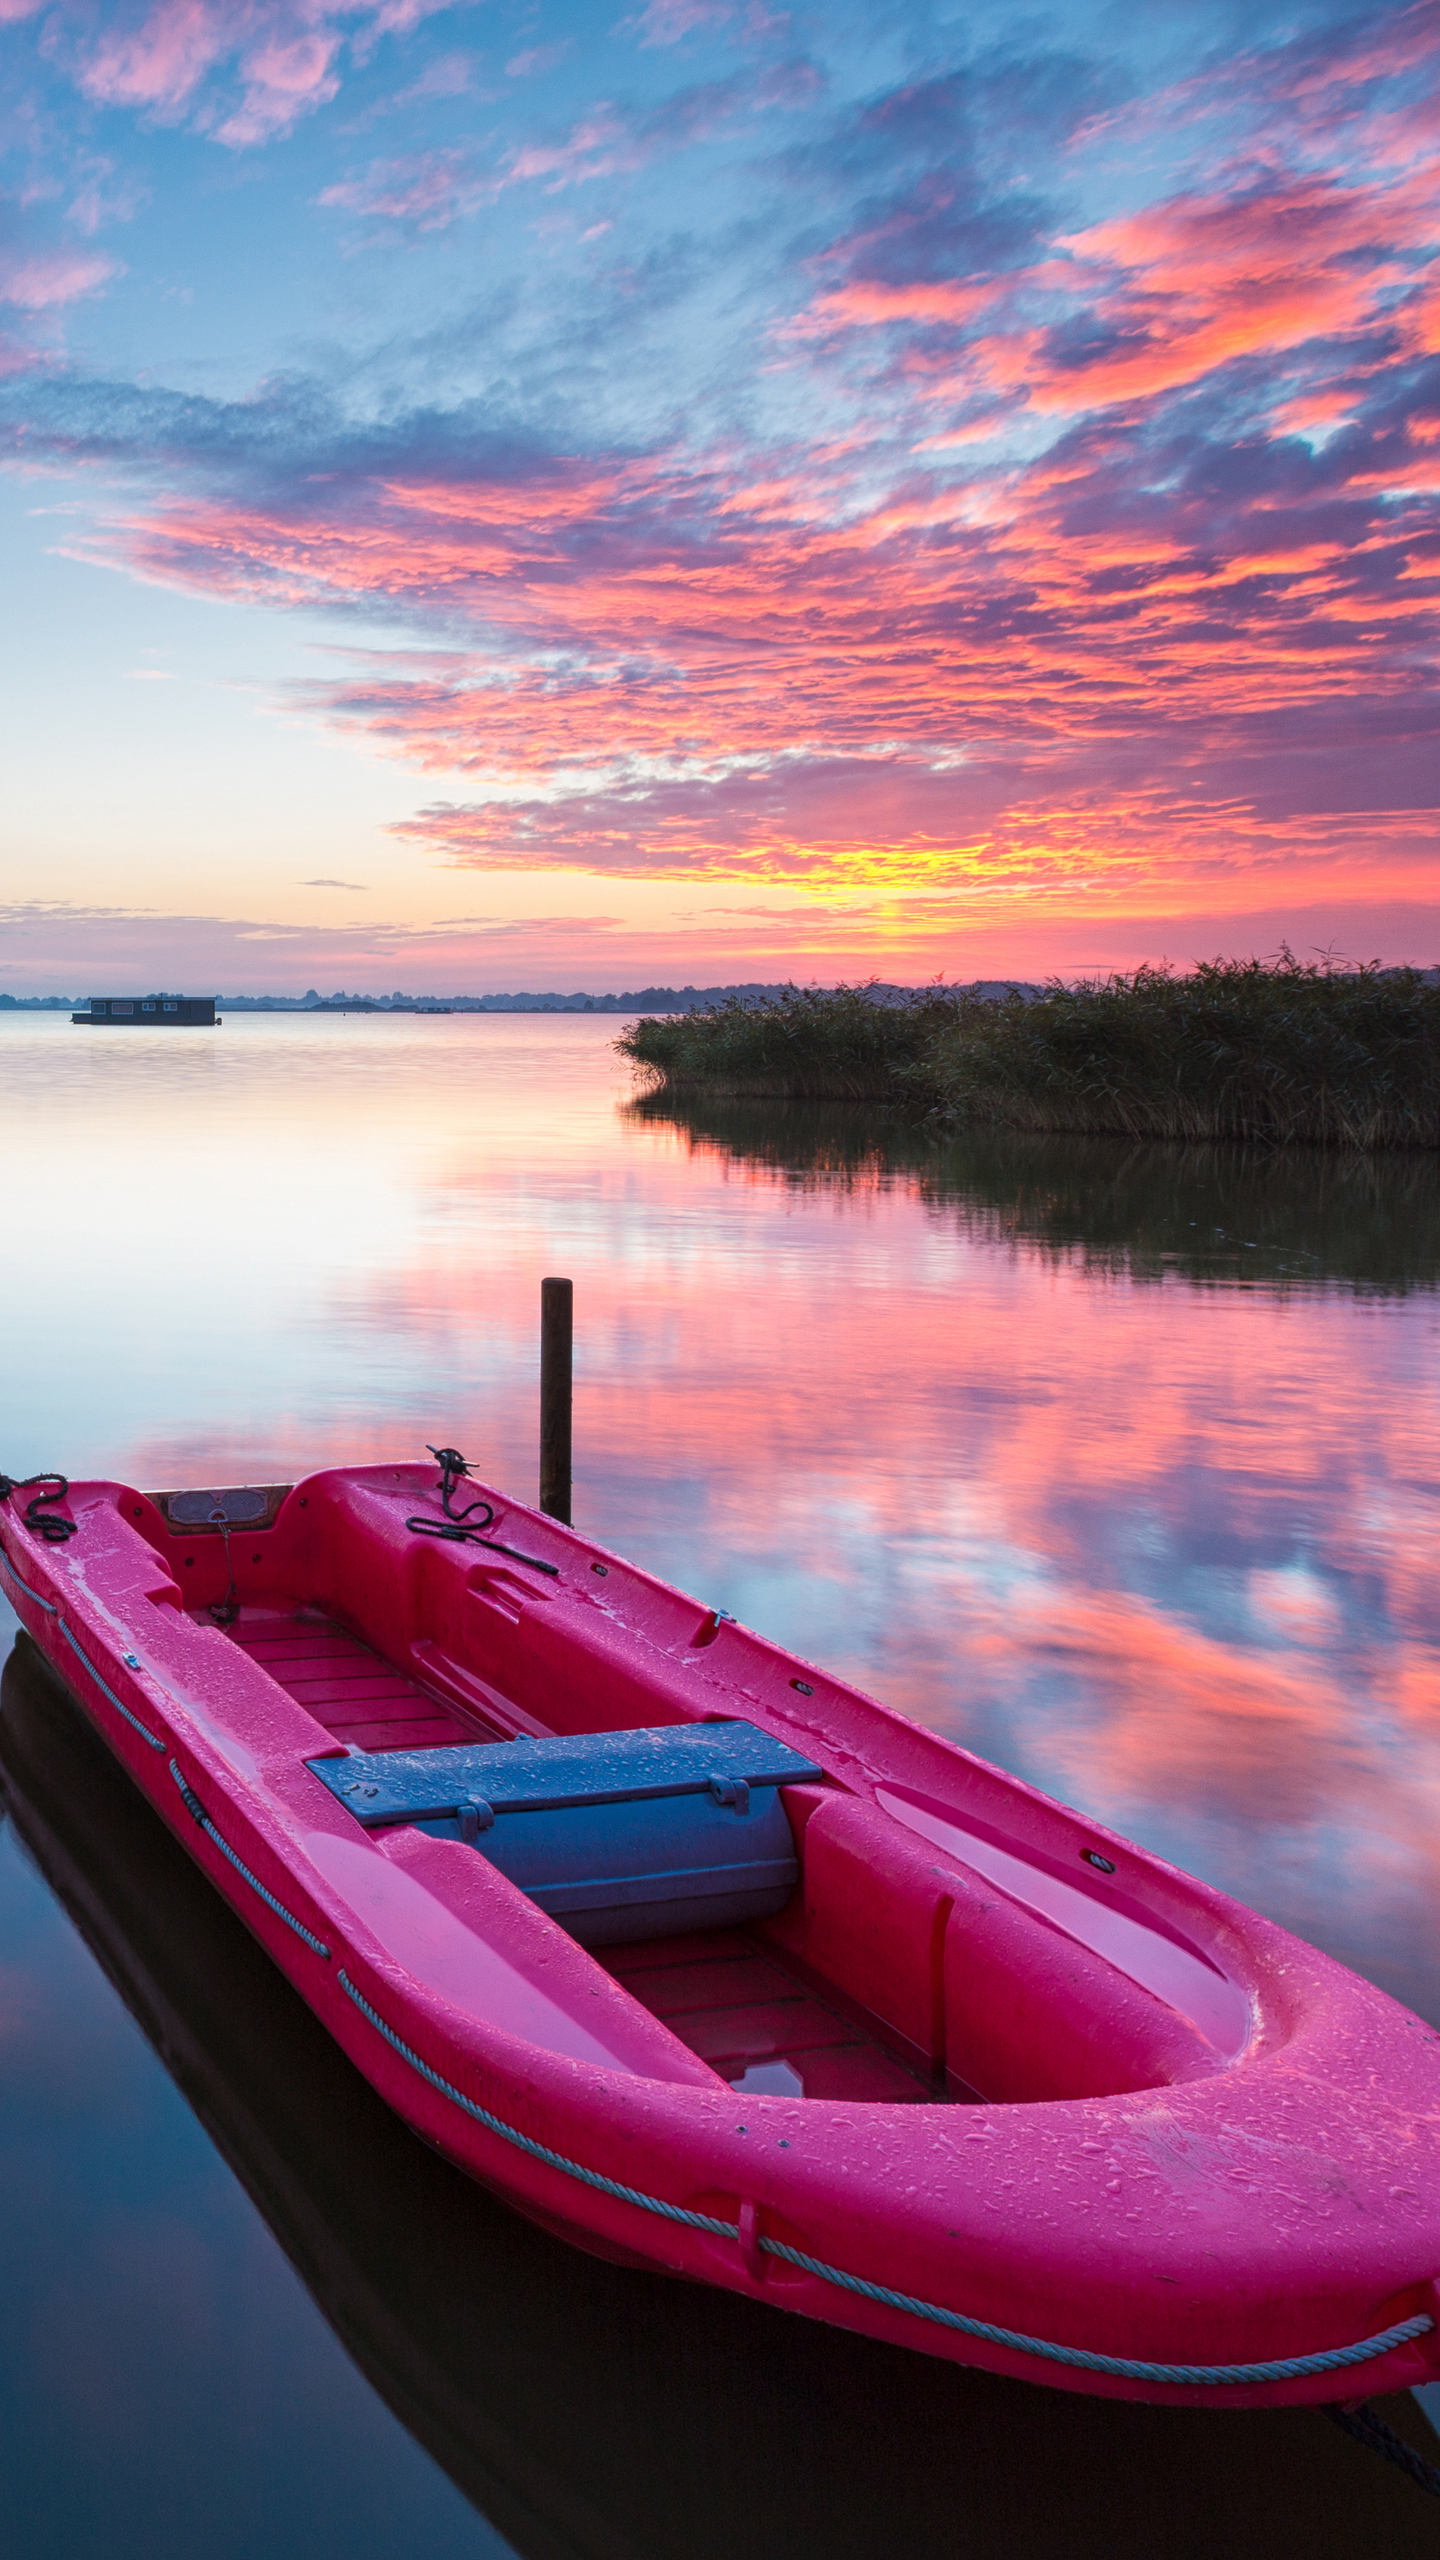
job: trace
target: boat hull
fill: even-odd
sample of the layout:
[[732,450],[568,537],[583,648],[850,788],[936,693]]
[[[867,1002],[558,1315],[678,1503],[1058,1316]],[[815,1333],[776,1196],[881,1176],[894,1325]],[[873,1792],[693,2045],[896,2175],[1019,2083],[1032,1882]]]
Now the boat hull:
[[[262,1527],[224,1540],[174,1526],[158,1502],[113,1483],[75,1486],[65,1510],[77,1533],[52,1546],[8,1509],[0,1517],[4,1585],[25,1626],[163,1818],[379,2093],[428,2141],[534,2218],[585,2246],[965,2363],[1106,2396],[1227,2404],[1348,2399],[1436,2378],[1440,2227],[1440,2039],[1382,1994],[1260,1919],[498,1494],[487,1494],[507,1556],[416,1536],[406,1521],[435,1497],[429,1469],[335,1470],[287,1493]],[[733,2085],[469,1845],[408,1825],[366,1834],[316,1777],[317,1722],[214,1622],[230,1576],[245,1579],[364,1609],[435,1700],[524,1695],[523,1663],[587,1683],[599,1724],[746,1717],[821,1765],[824,1783],[784,1790],[807,1879],[792,1914],[767,1923],[776,1952],[817,1979],[821,1956],[858,2010],[887,2000],[893,2048],[931,2069],[936,2102],[860,2104]],[[486,1636],[461,1646],[454,1613]]]
[[[870,2344],[839,2330],[771,2318],[761,2304],[618,2269],[556,2243],[418,2142],[352,2068],[121,1772],[85,1717],[23,1637],[0,1682],[0,1814],[8,1821],[360,2369],[409,2429],[525,2560],[733,2560],[739,2518],[750,2560],[789,2560],[810,2549],[853,2560],[893,2547],[912,2560],[954,2560],[958,2514],[968,2560],[1009,2560],[1064,2549],[1072,2560],[1115,2560],[1115,2481],[1124,2478],[1124,2550],[1164,2551],[1170,2560],[1267,2560],[1295,2548],[1312,2560],[1432,2559],[1431,2514],[1398,2470],[1375,2461],[1314,2410],[1211,2414],[1080,2402]],[[1435,2442],[1410,2395],[1392,2397],[1381,2414],[1428,2458]],[[795,2458],[793,2412],[804,2408],[803,2459]]]

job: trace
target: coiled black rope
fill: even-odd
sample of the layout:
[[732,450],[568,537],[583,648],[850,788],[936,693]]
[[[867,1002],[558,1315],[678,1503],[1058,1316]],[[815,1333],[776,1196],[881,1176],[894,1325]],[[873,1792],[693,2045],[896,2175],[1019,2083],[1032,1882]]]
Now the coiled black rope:
[[1421,2490],[1440,2498],[1440,2469],[1430,2463],[1387,2424],[1368,2402],[1352,2409],[1326,2403],[1326,2414],[1346,2433],[1402,2470]]
[[[441,1491],[443,1519],[430,1515],[409,1516],[405,1524],[410,1531],[454,1542],[472,1542],[510,1557],[552,1577],[558,1577],[559,1567],[483,1534],[495,1518],[494,1507],[481,1496],[457,1513],[452,1500],[460,1481],[469,1477],[468,1463],[458,1450],[427,1445],[441,1467]],[[475,1525],[471,1525],[477,1512],[484,1515]]]
[[223,1514],[223,1508],[219,1508],[213,1516],[222,1538],[227,1570],[227,1589],[221,1601],[210,1604],[209,1615],[216,1624],[225,1627],[233,1623],[240,1615],[240,1603],[234,1573],[229,1524]]
[[0,1501],[31,1487],[39,1488],[25,1508],[24,1524],[48,1544],[63,1544],[75,1534],[79,1524],[43,1507],[48,1503],[59,1503],[67,1498],[69,1490],[68,1478],[52,1471],[17,1480],[0,1473]]

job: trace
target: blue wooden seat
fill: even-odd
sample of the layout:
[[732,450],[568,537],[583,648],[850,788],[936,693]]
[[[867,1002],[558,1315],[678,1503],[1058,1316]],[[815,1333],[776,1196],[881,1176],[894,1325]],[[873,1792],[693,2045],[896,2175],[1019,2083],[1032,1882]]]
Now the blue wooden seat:
[[738,1924],[779,1910],[799,1880],[795,1845],[777,1788],[823,1775],[815,1763],[744,1720],[620,1731],[317,1758],[306,1764],[367,1829],[405,1823],[471,1843],[575,1936],[590,1945]]

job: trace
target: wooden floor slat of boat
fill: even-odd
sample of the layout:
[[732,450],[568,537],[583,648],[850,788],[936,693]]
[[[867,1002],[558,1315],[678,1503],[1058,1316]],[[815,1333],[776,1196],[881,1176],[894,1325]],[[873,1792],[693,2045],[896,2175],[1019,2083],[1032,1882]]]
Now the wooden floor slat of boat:
[[865,2102],[933,2103],[935,2092],[857,2026],[829,2010],[758,1944],[736,1930],[594,1950],[615,1979],[725,2079],[743,2090]]
[[246,1607],[226,1631],[232,1640],[337,1740],[363,1750],[407,1749],[475,1741],[478,1727],[374,1652],[347,1629],[321,1616]]

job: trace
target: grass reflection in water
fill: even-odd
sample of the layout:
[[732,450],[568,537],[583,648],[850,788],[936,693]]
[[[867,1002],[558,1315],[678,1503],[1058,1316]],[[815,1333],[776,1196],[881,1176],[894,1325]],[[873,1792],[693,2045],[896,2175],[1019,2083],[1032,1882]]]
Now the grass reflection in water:
[[903,1187],[985,1243],[1006,1240],[1134,1279],[1323,1284],[1360,1292],[1396,1296],[1440,1284],[1440,1178],[1430,1155],[1129,1141],[1123,1138],[981,1130],[945,1137],[876,1106],[656,1095],[639,1095],[624,1107],[632,1126],[670,1126],[688,1147],[804,1191]]

